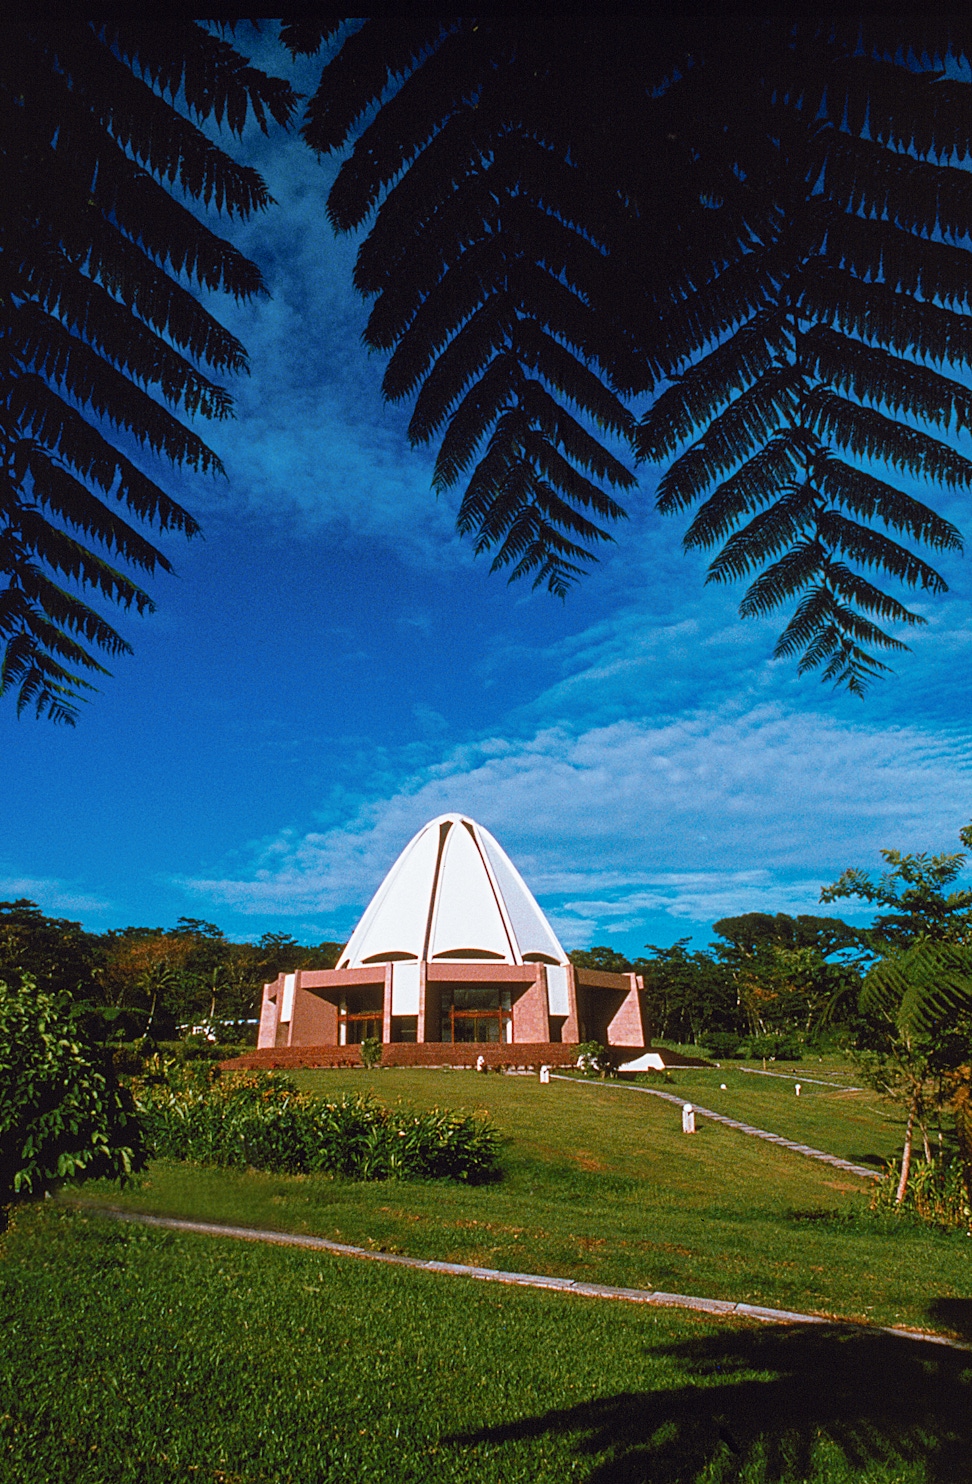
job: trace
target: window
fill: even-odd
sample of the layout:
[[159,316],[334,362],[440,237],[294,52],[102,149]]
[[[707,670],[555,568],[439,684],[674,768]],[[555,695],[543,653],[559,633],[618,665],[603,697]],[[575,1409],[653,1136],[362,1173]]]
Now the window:
[[496,1044],[511,1040],[511,1001],[509,991],[501,990],[494,986],[457,985],[443,991],[442,1022],[443,1039],[455,1043],[479,1043]]
[[340,1025],[343,1029],[342,1044],[359,1044],[366,1039],[383,1039],[383,1016],[384,994],[383,986],[377,985],[349,990],[342,1002],[339,1018]]

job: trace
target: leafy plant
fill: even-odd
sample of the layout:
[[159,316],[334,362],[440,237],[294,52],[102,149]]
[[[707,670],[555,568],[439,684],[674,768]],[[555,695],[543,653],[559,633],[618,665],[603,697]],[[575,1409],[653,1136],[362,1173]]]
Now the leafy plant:
[[[750,580],[740,613],[757,617],[792,608],[775,651],[860,695],[908,627],[926,621],[890,589],[942,592],[944,578],[915,548],[939,555],[960,546],[959,531],[912,491],[969,489],[972,463],[957,445],[971,424],[969,307],[969,140],[968,27],[954,16],[673,14],[636,16],[378,16],[346,26],[337,16],[287,22],[281,36],[296,55],[334,42],[302,133],[319,154],[351,146],[331,189],[327,214],[337,231],[362,230],[354,284],[374,301],[364,338],[390,355],[383,386],[389,399],[415,398],[409,433],[414,445],[438,441],[434,488],[466,484],[457,523],[494,565],[560,594],[587,568],[623,510],[613,494],[633,490],[636,478],[614,452],[620,442],[662,469],[656,500],[663,513],[694,511],[685,545],[715,551],[709,581]],[[637,426],[631,406],[651,400]]]
[[0,302],[0,692],[17,691],[17,707],[71,725],[95,675],[107,673],[97,656],[130,652],[130,646],[87,598],[145,613],[155,605],[130,572],[171,571],[169,557],[145,537],[144,526],[194,536],[197,521],[131,460],[131,448],[201,473],[221,473],[220,460],[191,427],[195,416],[218,419],[231,415],[232,399],[216,378],[247,369],[245,348],[206,309],[191,288],[247,299],[266,292],[259,268],[200,221],[196,212],[206,208],[244,219],[270,203],[263,178],[215,145],[199,125],[209,120],[239,135],[251,115],[266,133],[268,117],[285,126],[297,99],[289,84],[255,70],[229,43],[188,18],[171,17],[164,27],[134,11],[105,20],[29,7],[8,19],[0,59],[0,113],[9,147],[0,155],[3,286]]
[[964,1181],[961,1161],[953,1159],[923,1161],[913,1168],[902,1200],[897,1200],[902,1163],[900,1159],[889,1162],[886,1177],[877,1186],[871,1200],[871,1209],[893,1213],[908,1212],[933,1225],[972,1229],[972,1206]]
[[[940,1099],[945,1087],[949,1087],[968,1203],[972,1205],[972,1067],[968,1064],[972,1048],[972,891],[947,890],[965,865],[965,853],[930,856],[883,849],[882,856],[891,869],[875,882],[866,872],[851,868],[820,894],[825,902],[841,897],[858,897],[886,909],[865,936],[877,957],[864,979],[860,1008],[878,1017],[886,1027],[887,1047],[878,1055],[881,1090],[908,1109],[895,1201],[901,1207],[907,1194],[916,1125],[927,1142],[925,1115],[930,1093]],[[964,847],[972,846],[971,824],[958,832]]]
[[0,980],[0,1211],[16,1199],[41,1196],[65,1181],[80,1181],[102,1177],[125,1179],[144,1166],[143,1137],[130,1095],[118,1085],[108,1054],[84,1040],[75,1017],[27,978],[15,989]]
[[362,1063],[366,1068],[371,1069],[380,1066],[382,1058],[382,1043],[380,1039],[373,1037],[365,1037],[360,1044],[360,1052]]
[[501,1137],[488,1120],[436,1109],[418,1113],[388,1108],[369,1096],[345,1095],[331,1100],[302,1094],[287,1074],[251,1072],[220,1074],[219,1069],[198,1061],[180,1066],[160,1059],[134,1087],[136,1106],[143,1121],[150,1153],[162,1157],[293,1174],[323,1172],[360,1180],[444,1178],[471,1182],[494,1175]]
[[604,1077],[610,1068],[606,1048],[599,1042],[594,1040],[578,1043],[576,1049],[577,1053],[576,1066],[587,1077]]

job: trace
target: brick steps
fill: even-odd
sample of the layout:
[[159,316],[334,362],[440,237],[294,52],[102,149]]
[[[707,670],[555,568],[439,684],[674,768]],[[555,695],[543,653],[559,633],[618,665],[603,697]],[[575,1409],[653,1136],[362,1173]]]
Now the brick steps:
[[[480,1055],[488,1068],[536,1069],[545,1064],[557,1069],[576,1065],[577,1047],[570,1043],[457,1044],[437,1043],[387,1043],[382,1048],[382,1065],[389,1067],[429,1067],[474,1068]],[[277,1070],[361,1068],[362,1064],[358,1046],[296,1046],[256,1050],[220,1064],[226,1070],[260,1069]],[[667,1067],[710,1066],[711,1062],[659,1048]],[[614,1064],[639,1056],[648,1048],[615,1046],[609,1049],[608,1057]]]
[[[382,1048],[382,1065],[392,1067],[433,1067],[474,1068],[481,1055],[487,1067],[536,1068],[543,1064],[558,1067],[575,1066],[577,1055],[576,1046],[562,1043],[529,1043],[507,1044],[475,1043],[387,1043]],[[333,1069],[362,1067],[358,1046],[298,1046],[260,1049],[222,1063],[223,1069]]]

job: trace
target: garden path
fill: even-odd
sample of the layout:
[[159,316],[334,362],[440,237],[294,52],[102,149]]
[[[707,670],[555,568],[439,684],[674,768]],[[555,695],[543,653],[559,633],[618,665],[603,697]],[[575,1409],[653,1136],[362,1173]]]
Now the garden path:
[[[768,1141],[789,1150],[825,1163],[841,1170],[867,1179],[878,1180],[883,1179],[883,1174],[868,1167],[854,1164],[839,1157],[787,1139],[781,1136],[705,1108],[693,1102],[691,1106],[697,1114],[749,1135]],[[682,1107],[686,1106],[687,1100],[683,1097],[656,1089],[630,1084],[596,1082],[551,1072],[551,1078],[568,1081],[580,1086],[639,1092],[660,1098]]]
[[876,1332],[972,1352],[972,1346],[936,1333],[893,1327],[864,1325],[852,1320],[782,1310],[736,1302],[650,1290],[615,1287],[538,1274],[527,1274],[411,1257],[349,1245],[314,1236],[166,1217],[79,1202],[70,1202],[77,1208],[123,1222],[197,1234],[285,1245],[349,1256],[439,1274],[470,1277],[484,1281],[663,1307],[679,1307],[721,1317],[731,1317],[775,1323],[837,1327],[862,1332]]

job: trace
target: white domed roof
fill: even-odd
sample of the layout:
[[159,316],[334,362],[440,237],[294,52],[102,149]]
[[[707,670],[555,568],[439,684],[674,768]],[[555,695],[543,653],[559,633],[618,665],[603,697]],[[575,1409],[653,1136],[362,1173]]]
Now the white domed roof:
[[568,958],[529,889],[494,837],[474,821],[459,814],[446,814],[427,823],[404,849],[370,903],[342,955],[339,968],[357,968],[377,963],[413,960],[491,962],[517,966],[527,961],[566,965]]

